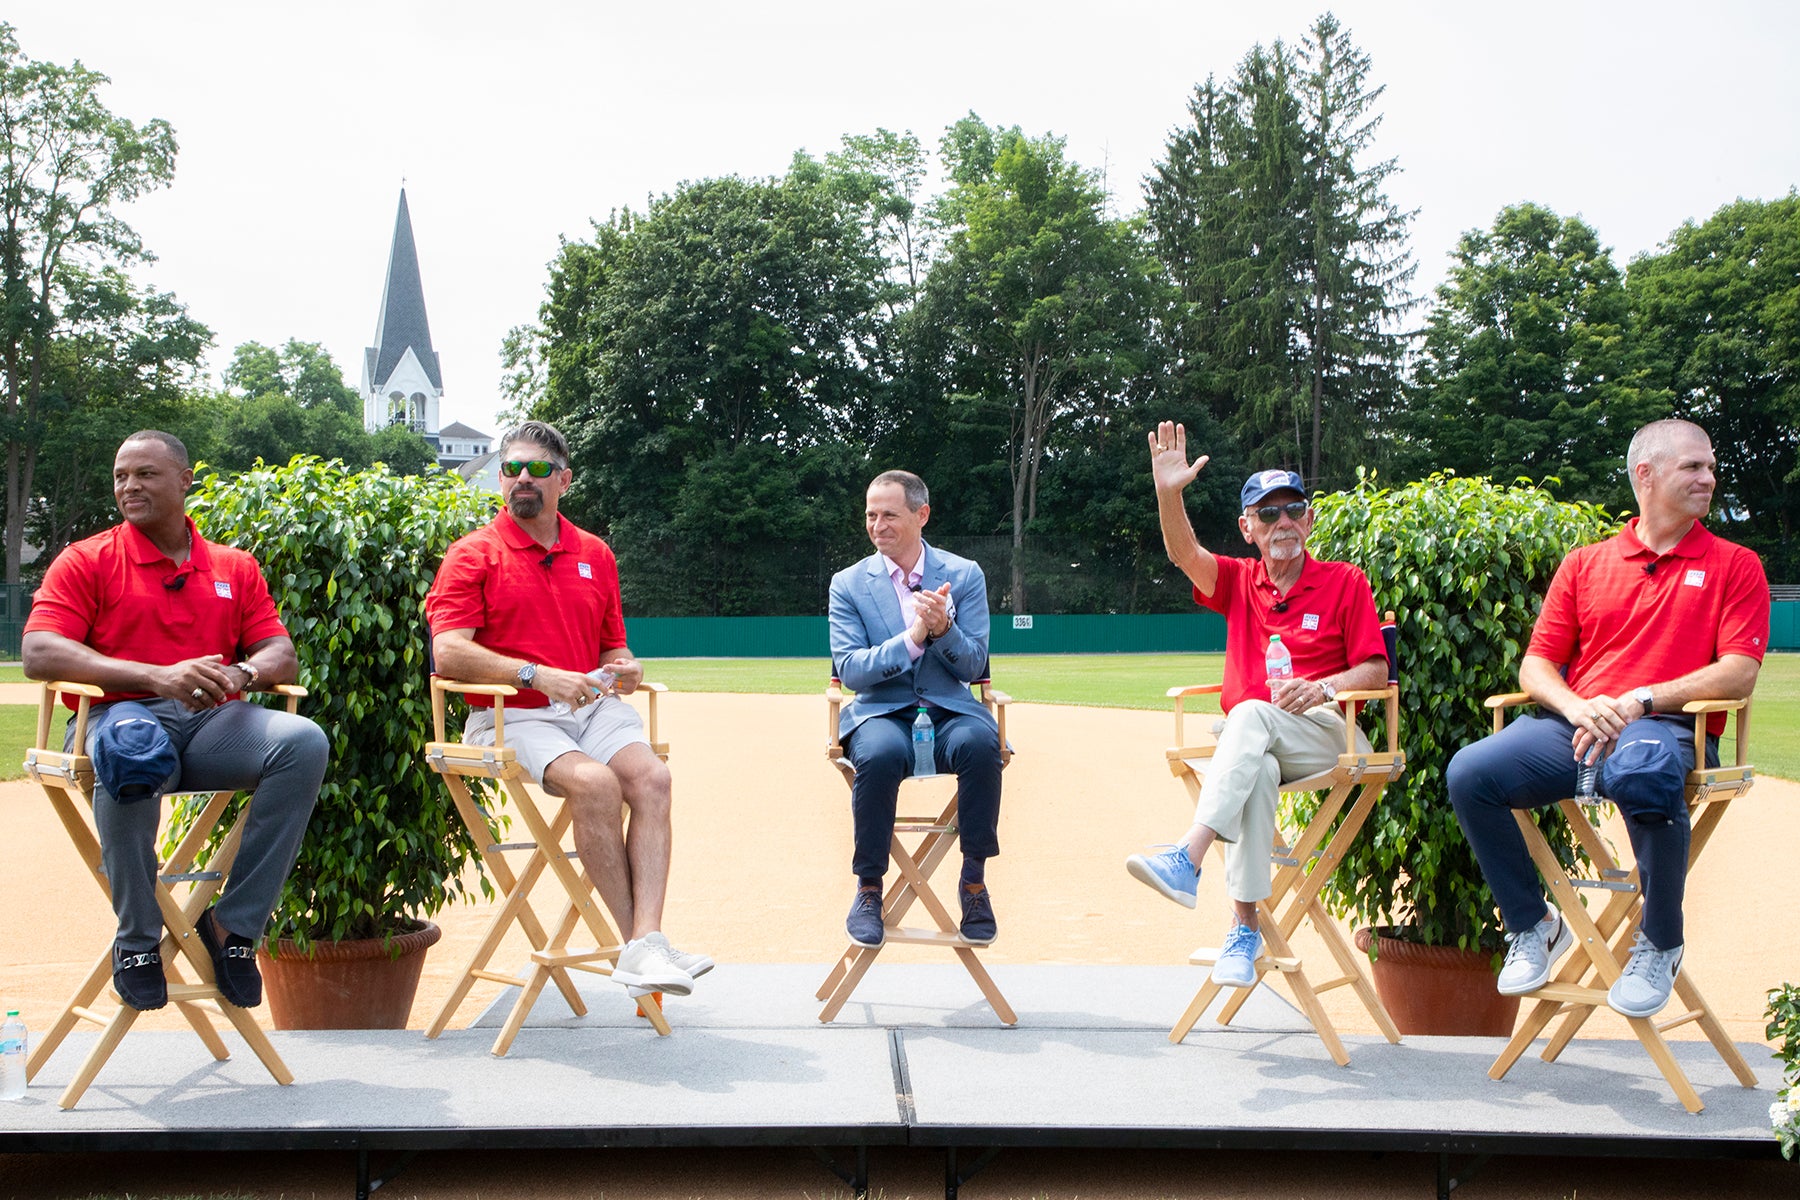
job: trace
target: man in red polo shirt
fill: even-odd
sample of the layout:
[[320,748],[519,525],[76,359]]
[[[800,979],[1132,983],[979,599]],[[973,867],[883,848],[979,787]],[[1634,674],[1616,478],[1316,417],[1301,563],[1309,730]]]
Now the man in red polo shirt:
[[[1244,540],[1258,549],[1259,559],[1219,557],[1198,543],[1181,495],[1208,462],[1206,454],[1187,462],[1184,426],[1164,421],[1149,439],[1162,533],[1170,559],[1192,580],[1195,601],[1227,617],[1227,645],[1221,704],[1225,713],[1192,825],[1180,843],[1156,855],[1133,855],[1126,861],[1129,873],[1166,897],[1191,908],[1205,850],[1217,840],[1226,843],[1226,884],[1234,919],[1211,976],[1221,986],[1253,987],[1262,943],[1256,902],[1271,895],[1270,851],[1273,846],[1279,783],[1333,767],[1345,744],[1344,714],[1333,701],[1337,691],[1379,688],[1386,682],[1386,651],[1367,578],[1354,565],[1311,558],[1304,548],[1314,520],[1299,474],[1279,469],[1253,474],[1242,488],[1239,527]],[[1292,658],[1292,678],[1269,680],[1265,664],[1271,636],[1278,634]]]
[[[25,626],[21,655],[29,678],[90,683],[107,693],[91,707],[86,748],[95,765],[94,816],[119,929],[113,952],[115,986],[123,1003],[144,1011],[166,1004],[166,980],[158,950],[164,928],[155,894],[155,839],[165,790],[206,791],[254,789],[242,844],[224,893],[197,923],[225,1000],[244,1008],[260,1004],[262,986],[254,950],[297,854],[327,766],[328,740],[311,720],[242,701],[241,693],[295,681],[296,653],[252,555],[204,540],[183,508],[193,477],[184,445],[171,434],[146,429],[128,437],[114,458],[114,496],[125,522],[66,548],[47,570]],[[109,786],[148,762],[165,778],[114,791]],[[110,737],[126,721],[137,722],[139,738],[126,747]]]
[[[626,644],[616,560],[607,543],[561,516],[558,503],[572,481],[566,440],[550,424],[529,420],[505,435],[500,445],[500,485],[505,507],[493,522],[450,546],[426,602],[438,672],[464,682],[514,684],[522,690],[506,704],[506,738],[529,775],[570,804],[577,853],[626,940],[611,977],[634,991],[688,995],[695,979],[713,967],[710,957],[676,951],[660,931],[671,850],[671,777],[650,748],[637,712],[619,697],[637,690],[643,671]],[[472,711],[463,736],[473,744],[494,743],[491,701],[471,696]]]
[[[1609,1006],[1627,1017],[1651,1017],[1666,1005],[1685,950],[1682,911],[1691,832],[1684,790],[1685,774],[1694,761],[1694,721],[1679,710],[1689,700],[1748,697],[1756,684],[1770,629],[1771,597],[1758,555],[1713,535],[1700,524],[1713,501],[1715,456],[1705,430],[1684,420],[1662,420],[1639,429],[1628,447],[1627,468],[1640,512],[1614,538],[1570,552],[1554,576],[1520,667],[1520,685],[1539,709],[1457,752],[1445,774],[1449,795],[1507,927],[1508,952],[1496,986],[1503,994],[1521,995],[1542,987],[1573,942],[1572,930],[1546,901],[1511,809],[1544,807],[1575,794],[1578,761],[1604,755],[1597,786],[1625,817],[1644,898],[1644,918],[1627,966],[1608,994]],[[1714,714],[1707,730],[1706,757],[1713,765],[1725,714]]]

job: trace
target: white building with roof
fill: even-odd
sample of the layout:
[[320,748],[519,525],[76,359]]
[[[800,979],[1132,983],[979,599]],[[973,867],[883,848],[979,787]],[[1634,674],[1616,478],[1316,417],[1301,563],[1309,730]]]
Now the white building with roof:
[[418,261],[405,191],[402,187],[388,268],[373,346],[365,349],[361,387],[365,410],[365,427],[370,433],[393,424],[404,424],[425,438],[435,450],[440,450],[440,405],[443,389],[440,360],[432,346]]

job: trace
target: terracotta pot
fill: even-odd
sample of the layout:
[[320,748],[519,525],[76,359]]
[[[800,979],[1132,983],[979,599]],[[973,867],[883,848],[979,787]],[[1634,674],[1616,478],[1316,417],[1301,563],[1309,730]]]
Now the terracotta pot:
[[1500,995],[1496,990],[1491,953],[1403,941],[1364,927],[1355,930],[1354,941],[1358,949],[1367,953],[1373,935],[1379,933],[1377,956],[1371,965],[1374,982],[1381,999],[1402,1035],[1433,1035],[1509,1037],[1517,1019],[1519,998]]
[[426,950],[441,938],[441,929],[431,922],[411,922],[416,928],[388,938],[335,942],[314,941],[311,956],[301,954],[292,941],[280,940],[276,956],[261,948],[257,953],[273,1024],[278,1029],[405,1029],[424,965]]

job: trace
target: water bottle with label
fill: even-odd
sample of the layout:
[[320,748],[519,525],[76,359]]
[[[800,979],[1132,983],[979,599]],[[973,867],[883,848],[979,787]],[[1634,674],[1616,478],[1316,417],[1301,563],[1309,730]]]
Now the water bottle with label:
[[28,1047],[28,1032],[17,1010],[8,1010],[4,1023],[0,1025],[0,1100],[13,1101],[25,1099],[27,1085],[26,1070]]
[[1283,643],[1279,634],[1271,634],[1265,659],[1266,667],[1266,679],[1270,681],[1293,678],[1293,671],[1291,655]]
[[919,706],[912,728],[913,764],[912,776],[917,777],[935,775],[935,729],[925,706]]

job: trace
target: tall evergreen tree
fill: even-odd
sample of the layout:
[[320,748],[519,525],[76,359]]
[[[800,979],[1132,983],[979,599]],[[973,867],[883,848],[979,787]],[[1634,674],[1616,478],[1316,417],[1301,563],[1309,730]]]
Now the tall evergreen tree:
[[1180,395],[1204,401],[1239,434],[1254,462],[1304,467],[1316,483],[1346,482],[1370,450],[1369,425],[1394,399],[1404,347],[1397,320],[1410,302],[1405,289],[1413,271],[1404,245],[1411,214],[1396,209],[1382,188],[1397,166],[1393,159],[1367,162],[1381,117],[1374,109],[1383,89],[1369,85],[1371,62],[1329,13],[1318,20],[1296,48],[1254,46],[1226,85],[1208,78],[1187,105],[1191,124],[1174,132],[1146,184],[1146,211],[1154,245],[1182,299],[1170,319]]

